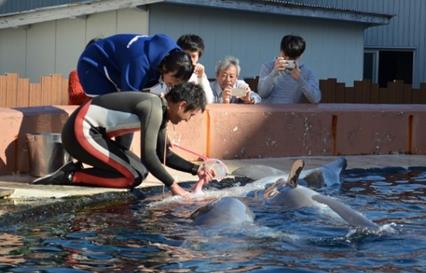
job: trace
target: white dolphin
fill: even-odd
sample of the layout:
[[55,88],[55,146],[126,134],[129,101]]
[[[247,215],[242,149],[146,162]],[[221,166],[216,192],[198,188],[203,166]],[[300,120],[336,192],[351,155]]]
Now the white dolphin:
[[360,228],[377,229],[378,225],[374,223],[358,212],[354,210],[340,201],[338,199],[323,195],[313,190],[298,184],[298,178],[304,166],[304,162],[301,160],[296,160],[293,164],[288,179],[280,178],[273,184],[266,189],[263,196],[267,203],[278,205],[285,210],[292,210],[307,207],[320,207],[324,205],[330,209],[349,225],[355,227]]
[[[360,213],[354,210],[337,199],[323,195],[313,190],[298,184],[299,177],[305,164],[302,160],[296,160],[293,164],[287,179],[279,175],[264,177],[252,183],[269,180],[273,184],[265,189],[262,194],[266,205],[274,204],[280,206],[284,210],[292,210],[307,207],[319,207],[326,206],[349,225],[354,227],[361,228],[376,229],[379,227]],[[191,217],[193,218],[196,225],[237,225],[248,222],[253,222],[254,218],[253,212],[241,201],[237,198],[228,196],[210,203],[194,212]]]
[[[330,186],[341,183],[341,175],[347,166],[347,162],[345,158],[341,157],[329,163],[317,168],[301,171],[300,178],[304,180],[310,187],[314,187],[319,188],[323,186]],[[261,165],[247,165],[249,166],[244,166],[237,169],[232,172],[232,175],[246,177],[254,180],[258,180],[262,178],[274,176],[282,176],[286,175],[286,172],[280,170],[269,166]]]

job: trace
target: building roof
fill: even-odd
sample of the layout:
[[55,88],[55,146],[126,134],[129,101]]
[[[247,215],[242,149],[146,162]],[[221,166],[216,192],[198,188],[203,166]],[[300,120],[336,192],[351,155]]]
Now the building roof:
[[120,9],[129,8],[159,3],[165,3],[203,7],[217,8],[291,16],[347,21],[369,25],[376,25],[387,24],[393,15],[353,9],[348,8],[344,9],[331,4],[328,0],[241,0],[230,0],[226,1],[220,0],[111,0],[22,0],[18,1],[14,0],[0,0],[0,29],[4,28],[15,27],[47,21],[67,18]]

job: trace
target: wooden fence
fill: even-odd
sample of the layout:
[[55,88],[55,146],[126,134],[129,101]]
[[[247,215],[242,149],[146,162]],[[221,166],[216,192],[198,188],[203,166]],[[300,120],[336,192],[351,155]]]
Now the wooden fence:
[[[374,84],[367,80],[363,81],[355,81],[353,87],[346,87],[344,83],[337,82],[336,79],[319,80],[320,89],[322,94],[321,103],[350,103],[383,104],[426,104],[426,83],[422,83],[419,89],[414,88],[410,85],[399,81],[393,82],[389,82],[386,88],[382,88],[375,84]],[[254,78],[248,78],[244,79],[250,86],[252,90],[257,90],[258,77]]]
[[[320,80],[320,87],[322,94],[322,98],[321,103],[362,103],[385,104],[426,104],[426,83],[422,83],[419,89],[411,88],[411,85],[400,82],[390,82],[386,88],[382,88],[368,81],[355,81],[353,87],[346,87],[344,83],[337,82],[335,78],[334,79]],[[41,77],[40,83],[30,83],[28,79],[20,78],[14,73],[8,73],[10,74],[0,75],[0,107],[22,107],[52,105],[64,105],[68,104],[68,79],[59,74],[54,74]],[[257,89],[258,78],[245,78],[253,90]]]
[[346,87],[344,83],[337,82],[336,79],[330,79],[326,80],[320,80],[320,87],[322,94],[322,98],[321,103],[367,103],[376,104],[426,104],[426,83],[422,83],[419,89],[413,88],[410,84],[406,84],[401,81],[389,82],[386,88],[382,88],[377,85],[372,83],[369,81],[355,81],[353,87]]
[[46,76],[42,76],[40,83],[30,83],[29,79],[19,78],[17,74],[11,72],[10,74],[0,75],[0,107],[18,107],[39,106],[56,104],[57,105],[64,105],[68,104],[68,79],[64,78],[61,74],[54,74]]

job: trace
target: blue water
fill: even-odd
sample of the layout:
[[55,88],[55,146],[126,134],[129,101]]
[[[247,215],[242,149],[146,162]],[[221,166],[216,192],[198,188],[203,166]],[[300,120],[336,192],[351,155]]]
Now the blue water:
[[[278,207],[266,207],[250,199],[246,199],[256,216],[255,223],[235,228],[212,229],[195,227],[188,215],[207,201],[201,201],[181,203],[170,197],[162,203],[143,200],[116,200],[110,203],[99,204],[49,218],[41,222],[4,228],[0,235],[0,272],[7,272],[305,272],[426,272],[426,168],[388,168],[383,169],[355,169],[346,171],[342,185],[319,190],[340,199],[381,226],[379,231],[356,230],[349,227],[331,214],[311,208],[284,212]],[[234,189],[241,192],[252,184],[219,190],[214,186],[209,190],[220,196],[223,192],[232,195]]]

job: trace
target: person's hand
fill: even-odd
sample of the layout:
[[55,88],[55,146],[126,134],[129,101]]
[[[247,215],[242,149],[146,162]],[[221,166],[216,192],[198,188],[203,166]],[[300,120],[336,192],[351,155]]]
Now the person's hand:
[[253,104],[254,102],[251,97],[251,90],[249,86],[250,85],[247,85],[243,87],[246,91],[245,95],[242,97],[239,98],[246,104]]
[[213,169],[210,169],[203,165],[201,165],[198,170],[197,173],[199,180],[192,188],[193,193],[201,193],[202,191],[203,186],[207,184],[215,177],[215,173]]
[[170,189],[173,195],[178,195],[186,198],[189,197],[189,192],[182,188],[177,182],[173,182],[173,183],[170,187]]
[[228,104],[230,103],[232,95],[231,96],[231,91],[232,87],[231,86],[227,86],[223,91],[222,95],[223,97],[223,103]]
[[211,169],[207,168],[203,163],[198,170],[197,172],[197,176],[198,176],[200,180],[204,180],[207,183],[211,181],[215,176],[215,173],[213,169]]
[[300,68],[296,65],[296,67],[292,70],[290,74],[293,79],[295,80],[299,80],[301,76],[301,72]]
[[197,194],[202,193],[202,190],[203,186],[207,184],[208,182],[204,179],[206,178],[200,178],[198,182],[197,183],[193,185],[192,190],[193,193]]
[[278,72],[283,71],[285,70],[286,66],[286,62],[284,58],[285,57],[278,56],[280,57],[276,57],[274,65],[274,70]]
[[195,65],[194,72],[197,76],[198,78],[202,78],[205,70],[204,66],[201,64],[198,63]]

